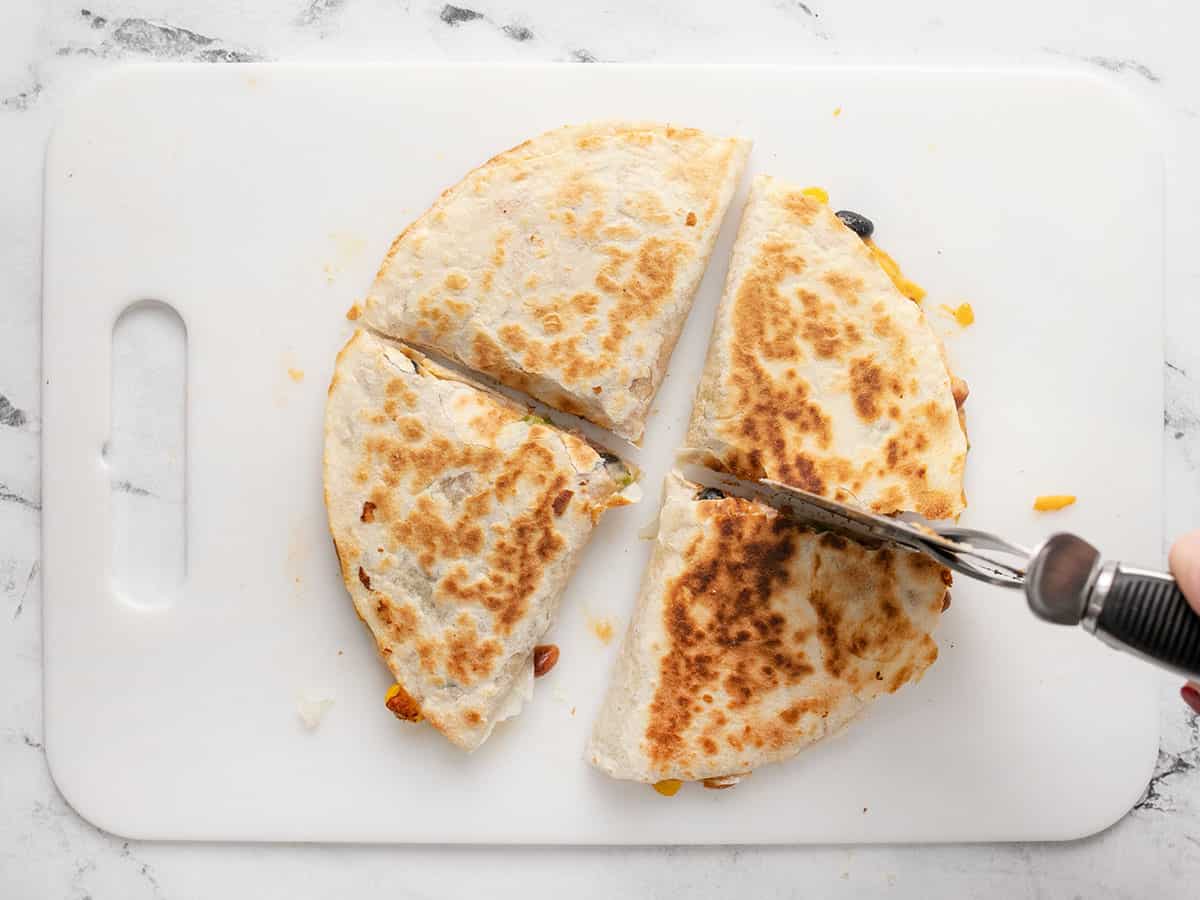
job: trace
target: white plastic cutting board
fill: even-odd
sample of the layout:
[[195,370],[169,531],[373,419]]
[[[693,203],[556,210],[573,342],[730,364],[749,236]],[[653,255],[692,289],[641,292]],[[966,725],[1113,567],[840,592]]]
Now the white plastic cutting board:
[[[276,66],[129,68],[97,83],[71,106],[53,134],[46,167],[44,378],[45,729],[49,762],[63,795],[93,823],[127,836],[185,839],[503,842],[846,842],[1076,838],[1121,817],[1144,788],[1156,753],[1158,719],[1152,671],[1074,630],[1037,623],[1018,595],[960,581],[938,636],[942,655],[921,684],[884,699],[842,736],[722,793],[690,787],[668,800],[643,786],[609,781],[582,762],[583,747],[650,551],[635,533],[655,516],[658,488],[688,413],[746,184],[742,186],[671,367],[642,453],[647,501],[606,516],[571,586],[552,636],[563,657],[524,712],[466,757],[430,729],[397,722],[381,705],[389,680],[341,587],[325,525],[320,483],[321,411],[334,355],[352,328],[342,315],[364,293],[391,239],[445,187],[490,155],[558,124],[605,117],[661,119],[756,139],[749,169],[828,188],[835,205],[871,215],[880,241],[923,286],[955,367],[971,383],[967,522],[1032,543],[1051,529],[1077,529],[1113,556],[1141,564],[1161,562],[1161,163],[1156,125],[1122,87],[1078,71],[839,67],[442,67]],[[110,364],[113,323],[126,305],[149,298],[172,305],[187,325],[186,448],[165,453],[186,471],[186,490],[167,500],[110,488]],[[113,590],[113,547],[131,556],[111,517],[154,521],[153,502],[172,503],[186,523],[186,576],[165,592]],[[295,703],[303,691],[335,700],[315,732],[301,725]],[[1078,493],[1076,507],[1042,518],[1029,510],[1036,493]],[[937,306],[972,301],[979,321],[962,331]],[[609,617],[619,638],[604,646],[587,623]],[[159,553],[152,527],[141,556],[152,570]],[[159,344],[132,354],[154,373]]]

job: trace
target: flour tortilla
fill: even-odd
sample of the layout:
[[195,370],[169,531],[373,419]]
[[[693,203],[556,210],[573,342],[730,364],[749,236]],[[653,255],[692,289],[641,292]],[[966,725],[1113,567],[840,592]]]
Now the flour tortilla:
[[597,520],[606,509],[628,502],[628,473],[615,457],[604,458],[584,440],[543,423],[516,404],[471,385],[413,352],[360,330],[339,353],[326,407],[324,481],[329,522],[346,587],[360,616],[374,635],[380,653],[398,684],[388,705],[400,717],[427,720],[458,746],[471,751],[485,740],[498,720],[515,711],[532,684],[532,650],[550,626],[571,571]]
[[967,444],[940,341],[929,326],[920,307],[900,293],[861,239],[836,217],[830,207],[792,185],[764,176],[754,180],[743,216],[686,440],[693,460],[752,480],[768,478],[883,514],[912,509],[931,519],[955,518],[964,508],[963,476]]
[[736,498],[696,500],[700,487],[673,473],[667,476],[657,538],[640,596],[587,751],[591,763],[612,777],[652,783],[668,779],[699,780],[746,774],[763,765],[790,758],[805,747],[839,731],[874,699],[919,679],[938,654],[931,634],[939,620],[951,579],[948,570],[921,555],[889,546],[872,549],[838,536],[810,531],[760,502]]
[[468,174],[395,240],[364,303],[364,323],[383,333],[442,355],[565,411],[582,416],[636,443],[642,439],[646,418],[702,276],[751,144],[745,139],[715,137],[698,130],[651,123],[606,122],[559,128],[504,152]]

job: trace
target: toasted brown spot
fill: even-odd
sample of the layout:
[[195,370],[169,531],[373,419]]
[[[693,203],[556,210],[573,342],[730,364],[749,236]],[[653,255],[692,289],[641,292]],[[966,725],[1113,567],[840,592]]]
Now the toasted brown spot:
[[580,207],[586,200],[590,200],[598,206],[604,202],[604,191],[599,183],[589,178],[587,170],[579,169],[570,174],[559,189],[555,200],[561,207]]
[[497,235],[494,241],[493,250],[491,261],[492,265],[495,269],[499,269],[504,263],[506,258],[506,246],[510,233],[507,229],[502,229]]
[[[566,475],[559,474],[549,479],[544,472],[552,470],[553,456],[536,438],[532,437],[523,446],[511,454],[492,482],[492,492],[501,503],[514,496],[522,480],[542,487],[530,507],[507,522],[492,524],[493,544],[487,557],[488,572],[471,582],[466,567],[461,565],[451,568],[436,586],[437,593],[456,602],[481,604],[493,614],[495,631],[504,636],[525,616],[529,600],[539,585],[546,567],[561,556],[566,548],[565,540],[554,526],[553,502],[567,486]],[[468,543],[475,544],[474,555],[482,549],[482,532],[474,525],[479,541],[464,542],[463,536],[445,531],[439,521],[425,523],[438,546],[454,551],[465,550]],[[466,523],[478,520],[478,515],[468,509],[458,529],[468,532],[473,528]],[[456,552],[460,558],[472,553]],[[539,433],[539,429],[531,429],[531,436]]]
[[789,471],[788,482],[802,489],[815,494],[825,494],[826,485],[812,460],[798,453]]
[[843,273],[834,271],[825,275],[824,280],[837,296],[851,306],[857,305],[859,301],[859,292],[865,287],[861,278],[847,275]]
[[467,288],[470,283],[469,278],[464,274],[460,272],[451,272],[445,276],[444,285],[447,289],[455,291],[461,291]]
[[[364,441],[368,461],[377,461],[383,470],[383,480],[388,487],[395,487],[407,481],[416,493],[448,469],[469,469],[485,474],[496,468],[500,455],[499,451],[490,447],[453,442],[439,433],[420,443],[398,440],[385,434],[372,434]],[[378,504],[379,499],[373,495],[372,500]]]
[[367,590],[371,590],[371,581],[369,577],[362,567],[359,565],[357,572],[359,580]]
[[373,502],[369,500],[363,502],[362,511],[360,517],[360,521],[366,523],[370,523],[374,521],[374,515],[377,505]]
[[685,225],[689,227],[696,226],[697,218],[694,212],[690,211],[687,214],[685,221]]
[[447,673],[459,683],[465,686],[469,686],[479,679],[491,676],[493,669],[493,663],[503,650],[499,642],[490,638],[481,641],[473,618],[465,613],[460,613],[456,621],[456,627],[449,632],[446,638]]
[[804,698],[794,703],[780,713],[779,717],[786,723],[794,726],[804,714],[815,714],[819,716],[828,716],[828,701],[822,697]]
[[554,499],[552,503],[552,508],[555,516],[561,516],[575,493],[573,491],[564,489]]
[[800,192],[791,192],[784,198],[783,206],[786,211],[797,219],[804,226],[810,225],[820,211],[822,204],[815,199]]
[[[576,315],[589,315],[596,310],[600,300],[595,294],[580,293],[565,301],[556,299],[547,304],[527,304],[550,340],[531,334],[520,324],[511,322],[498,328],[497,334],[503,346],[520,357],[521,370],[535,372],[555,371],[567,385],[589,381],[612,370],[629,351],[626,345],[636,322],[654,317],[675,289],[676,274],[692,250],[682,242],[653,237],[648,239],[633,253],[621,247],[608,245],[599,248],[607,260],[596,276],[596,287],[613,298],[608,315],[608,330],[599,340],[599,353],[592,355],[580,334],[556,337],[568,331],[566,325]],[[505,372],[510,378],[520,371],[507,364],[500,348],[484,337],[478,336],[474,339],[475,365],[484,371]],[[590,330],[585,319],[584,332]],[[577,406],[575,412],[587,412]]]
[[780,520],[746,514],[751,504],[736,497],[704,505],[704,514],[713,520],[707,541],[699,539],[685,551],[685,572],[668,584],[663,616],[671,650],[661,659],[658,684],[652,703],[645,737],[650,758],[658,763],[688,758],[687,734],[695,716],[692,698],[711,699],[716,687],[726,695],[729,710],[748,708],[763,693],[785,684],[798,684],[814,671],[804,652],[788,645],[787,618],[772,606],[772,597],[788,583],[787,563],[795,551],[798,528]]
[[470,709],[464,712],[463,717],[464,721],[468,726],[475,727],[479,726],[482,722],[482,716],[478,710]]
[[[775,477],[789,483],[802,474],[793,471],[797,460],[789,453],[785,432],[805,436],[819,447],[828,447],[832,438],[831,425],[823,410],[809,398],[809,387],[803,379],[788,379],[785,384],[772,377],[766,363],[801,361],[801,338],[804,327],[796,313],[794,304],[779,293],[779,285],[788,275],[801,273],[806,265],[787,242],[774,241],[764,244],[759,259],[742,282],[734,306],[733,358],[729,377],[734,388],[738,435],[730,441],[735,448],[721,461],[726,468],[747,478]],[[798,299],[802,306],[807,302],[802,294]]]
[[407,603],[398,604],[385,594],[377,593],[373,596],[375,602],[374,615],[383,634],[391,641],[398,644],[407,643],[417,635],[418,622],[415,610]]
[[852,361],[849,372],[851,393],[857,414],[866,421],[873,421],[880,415],[879,402],[885,388],[884,371],[869,358],[859,358]]

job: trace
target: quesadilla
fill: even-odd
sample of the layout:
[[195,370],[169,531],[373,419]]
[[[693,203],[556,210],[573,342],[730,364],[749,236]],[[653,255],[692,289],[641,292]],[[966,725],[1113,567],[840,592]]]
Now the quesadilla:
[[630,502],[633,475],[617,457],[600,453],[581,438],[555,428],[511,401],[475,387],[408,349],[359,330],[339,353],[325,411],[324,487],[330,527],[347,590],[396,682],[386,698],[388,708],[401,718],[428,721],[459,747],[471,751],[486,739],[497,721],[515,712],[532,687],[534,649],[551,624],[570,572],[604,510]]
[[964,509],[963,474],[968,443],[958,410],[966,388],[948,370],[941,342],[929,326],[920,305],[903,296],[870,244],[853,232],[815,193],[763,176],[753,181],[735,246],[686,440],[696,462],[751,480],[767,478],[842,502],[855,503],[880,514],[911,509],[933,520],[955,517]]
[[765,764],[787,759],[805,747],[839,731],[872,700],[918,679],[938,655],[932,636],[948,597],[951,573],[925,556],[890,546],[869,547],[838,535],[813,531],[758,501],[723,495],[671,474],[667,477],[656,542],[637,605],[589,745],[590,762],[612,777],[651,783],[700,780],[719,788]]
[[639,443],[650,407],[684,323],[748,153],[749,141],[716,137],[697,130],[650,123],[609,122],[565,127],[539,136],[491,159],[448,190],[393,242],[363,307],[363,322],[382,333],[442,355],[567,412],[576,414]]

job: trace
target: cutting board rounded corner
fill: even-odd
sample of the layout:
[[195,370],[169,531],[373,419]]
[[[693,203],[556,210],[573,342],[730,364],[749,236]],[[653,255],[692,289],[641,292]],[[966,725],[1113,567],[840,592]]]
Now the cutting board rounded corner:
[[1114,107],[1114,116],[1119,115],[1125,120],[1134,120],[1129,122],[1130,127],[1137,127],[1147,134],[1154,134],[1158,152],[1163,152],[1162,142],[1169,123],[1170,111],[1159,94],[1150,92],[1140,84],[1119,76],[1116,71],[1107,69],[1101,64],[1079,60],[1063,59],[1045,69],[1046,77],[1061,80],[1073,80],[1085,85],[1099,96],[1106,98]]
[[1123,773],[1127,775],[1127,787],[1122,791],[1117,791],[1114,784],[1112,788],[1112,803],[1092,818],[1085,819],[1077,824],[1076,828],[1053,840],[1067,842],[1087,839],[1097,835],[1116,825],[1132,811],[1145,794],[1153,776],[1157,762],[1161,736],[1159,728],[1142,732],[1148,736],[1145,742],[1144,761],[1139,769],[1130,768]]
[[[51,778],[61,797],[74,812],[87,823],[104,832],[123,839],[136,840],[152,839],[156,837],[152,826],[147,829],[145,821],[139,822],[136,812],[132,809],[114,810],[106,799],[93,789],[99,784],[98,780],[87,778],[81,761],[77,759],[67,760],[59,759],[56,750],[58,743],[47,734],[45,741],[44,755]],[[133,821],[124,821],[121,816],[133,813]]]

